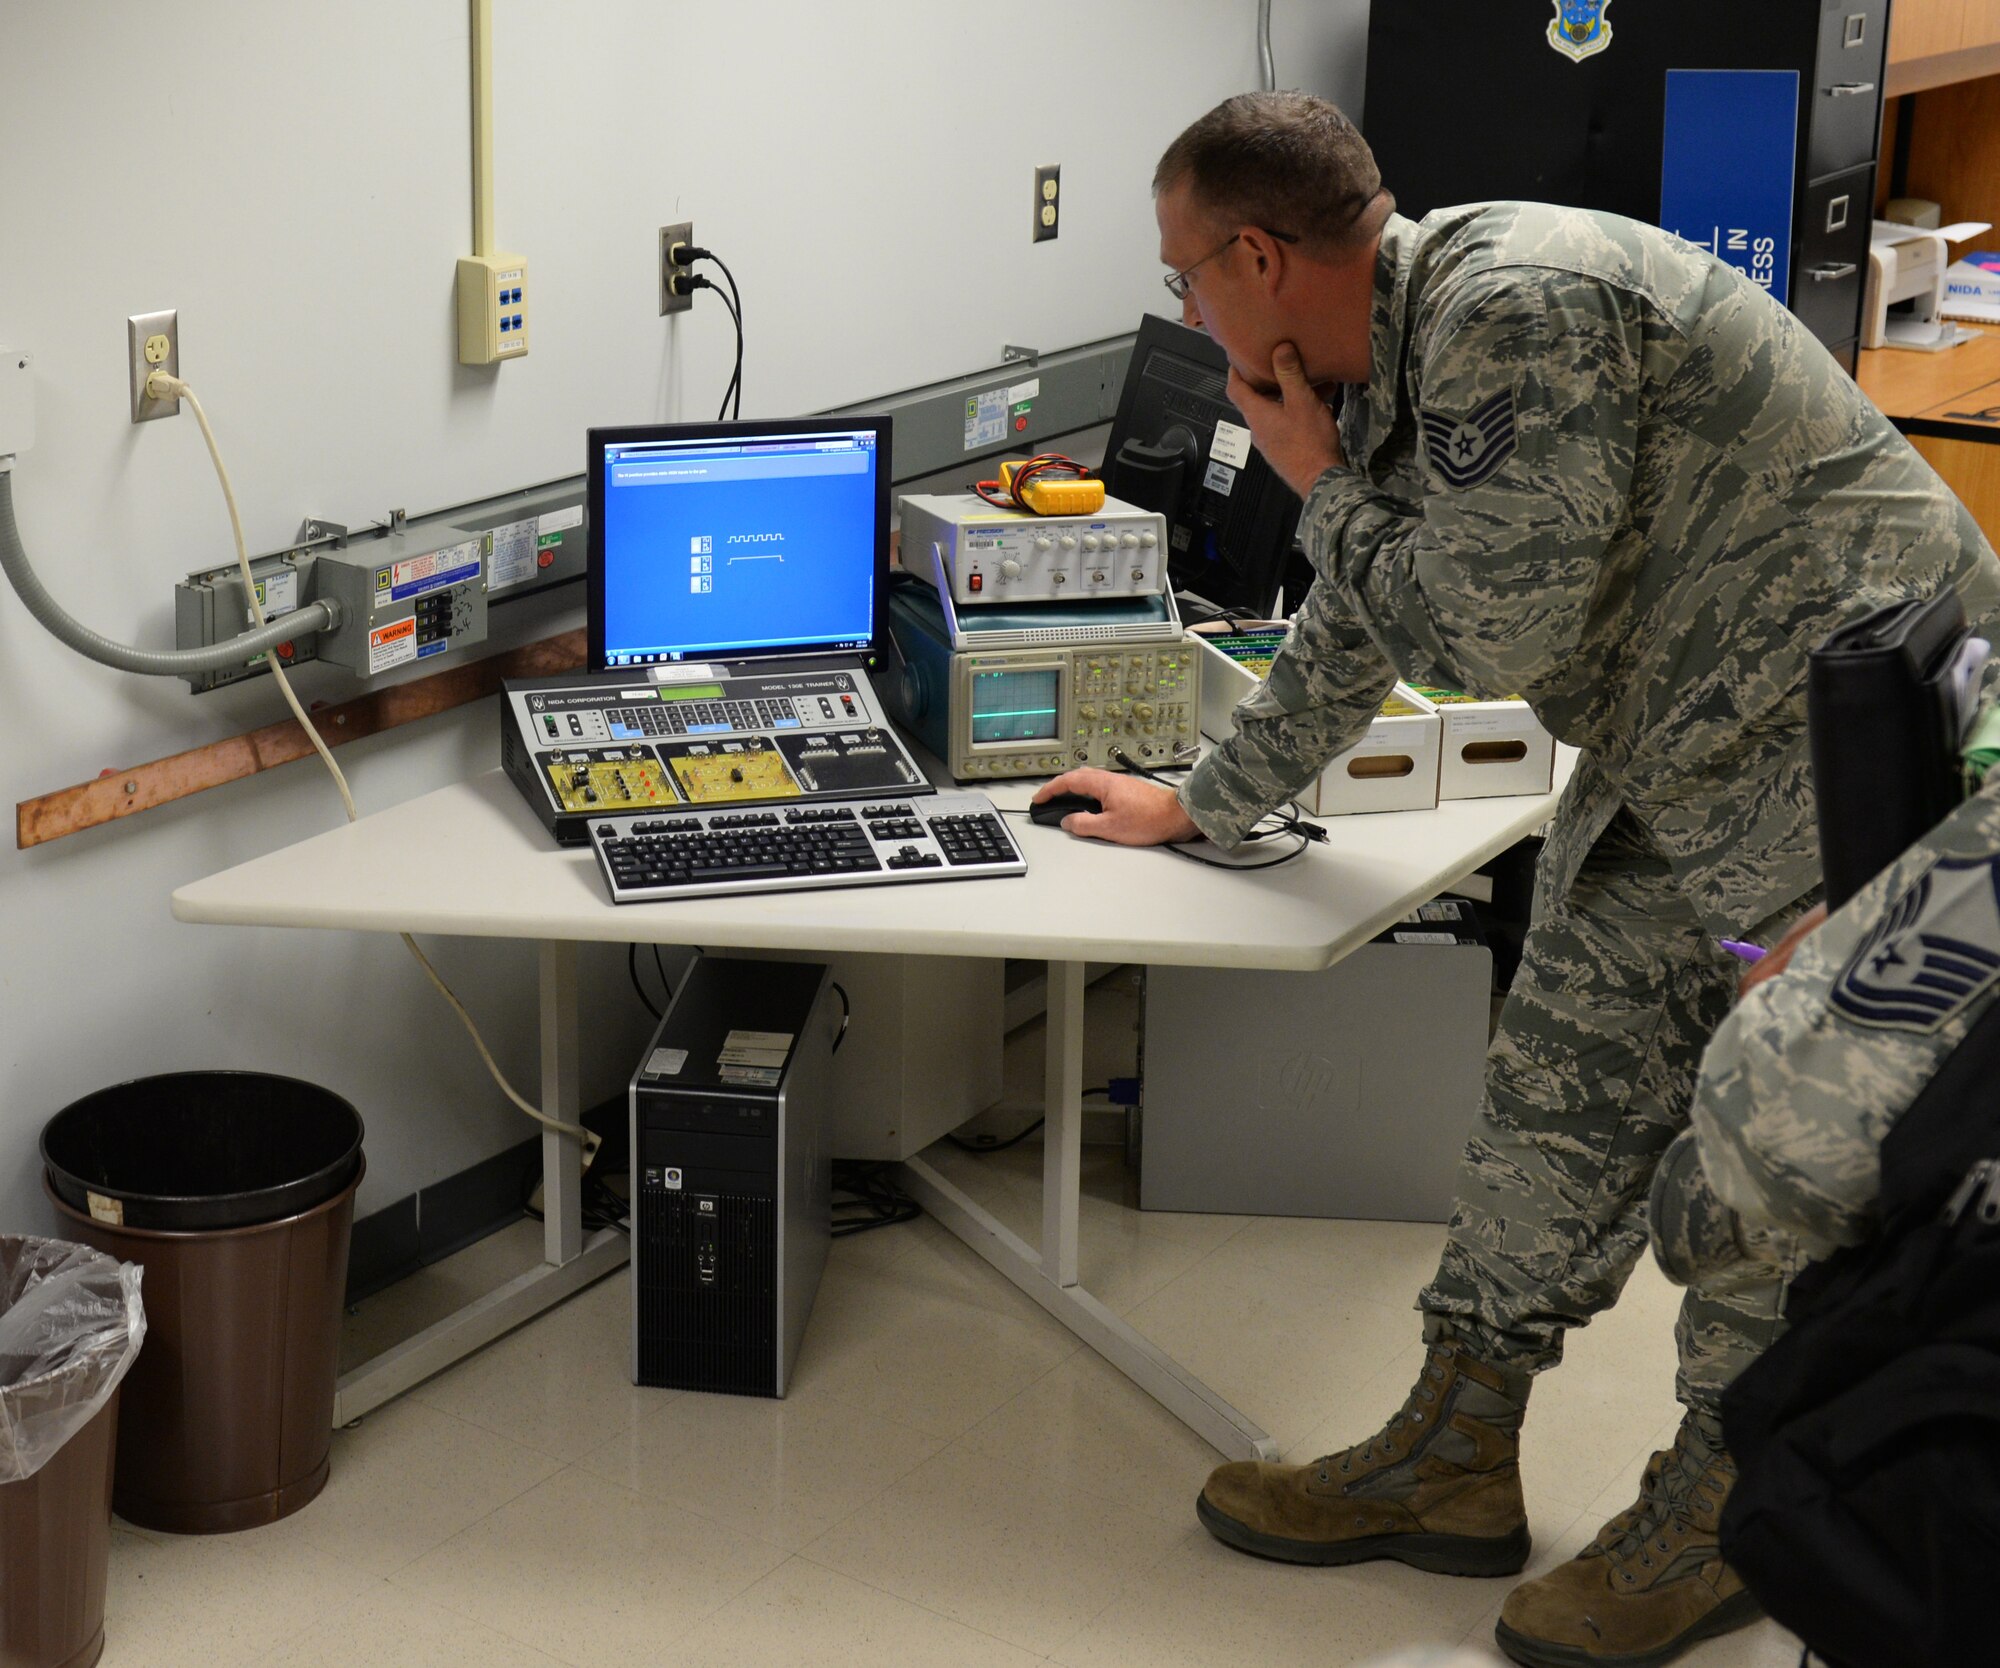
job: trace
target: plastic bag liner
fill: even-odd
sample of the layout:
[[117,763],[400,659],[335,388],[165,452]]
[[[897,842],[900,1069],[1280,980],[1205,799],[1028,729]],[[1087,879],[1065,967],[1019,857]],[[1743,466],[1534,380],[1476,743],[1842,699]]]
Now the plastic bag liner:
[[46,1238],[0,1235],[0,1486],[34,1477],[107,1403],[139,1353],[146,1327],[140,1292],[142,1270],[80,1245]]

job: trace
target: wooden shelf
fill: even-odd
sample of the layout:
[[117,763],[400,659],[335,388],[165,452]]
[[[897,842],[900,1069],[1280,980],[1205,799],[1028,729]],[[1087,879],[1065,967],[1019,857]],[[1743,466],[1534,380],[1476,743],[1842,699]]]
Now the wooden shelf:
[[2000,73],[2000,0],[1894,0],[1887,52],[1884,96],[1891,97]]

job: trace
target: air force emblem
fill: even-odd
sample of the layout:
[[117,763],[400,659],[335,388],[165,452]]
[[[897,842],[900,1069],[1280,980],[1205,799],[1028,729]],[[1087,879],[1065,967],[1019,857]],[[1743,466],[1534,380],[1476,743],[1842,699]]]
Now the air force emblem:
[[1832,987],[1830,1003],[1842,1016],[1862,1026],[1930,1033],[1939,1029],[2000,977],[2000,857],[1977,859],[1941,859],[1896,902],[1887,916],[1863,941]]
[[1419,416],[1431,462],[1447,486],[1459,491],[1479,485],[1496,472],[1516,450],[1517,434],[1512,390],[1503,390],[1482,403],[1463,419],[1428,411],[1420,411]]
[[1605,50],[1612,40],[1612,29],[1606,14],[1611,0],[1554,0],[1556,17],[1548,26],[1547,40],[1555,50],[1577,62]]

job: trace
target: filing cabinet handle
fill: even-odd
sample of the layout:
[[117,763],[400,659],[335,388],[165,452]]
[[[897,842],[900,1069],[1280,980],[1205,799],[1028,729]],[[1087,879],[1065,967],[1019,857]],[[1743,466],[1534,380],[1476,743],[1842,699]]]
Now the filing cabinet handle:
[[1859,269],[1855,263],[1843,262],[1841,263],[1824,263],[1808,269],[1808,274],[1813,282],[1835,281],[1852,275]]
[[1860,96],[1873,93],[1876,89],[1876,84],[1871,82],[1831,84],[1826,90],[1832,98]]

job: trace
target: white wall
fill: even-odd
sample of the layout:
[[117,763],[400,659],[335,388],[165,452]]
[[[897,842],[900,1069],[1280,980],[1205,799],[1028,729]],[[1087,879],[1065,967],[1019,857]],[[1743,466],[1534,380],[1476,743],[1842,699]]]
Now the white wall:
[[[655,229],[681,217],[732,264],[746,293],[746,414],[810,411],[993,364],[1004,341],[1056,348],[1121,332],[1160,297],[1147,183],[1157,152],[1189,118],[1255,79],[1254,0],[1092,0],[1052,15],[950,0],[496,1],[497,235],[531,262],[533,354],[490,372],[454,364],[453,260],[469,248],[467,10],[462,0],[354,0],[313,8],[224,0],[7,0],[0,7],[0,342],[35,352],[41,438],[14,474],[27,548],[60,599],[99,630],[157,646],[172,642],[172,581],[228,557],[227,522],[192,419],[129,425],[124,316],[180,308],[183,370],[216,421],[256,552],[285,544],[308,512],[361,525],[397,506],[416,512],[576,472],[587,423],[710,415],[727,374],[731,332],[712,297],[670,324],[656,316]],[[50,1112],[106,1082],[172,1069],[236,1066],[296,1072],[352,1097],[371,1126],[367,1211],[526,1134],[397,943],[373,936],[183,927],[167,915],[175,885],[331,826],[340,807],[318,767],[298,764],[0,862],[0,1229],[45,1226],[33,1138]],[[194,698],[181,682],[123,677],[70,656],[0,591],[0,758],[16,801],[257,726],[281,711],[265,684]],[[487,703],[342,750],[364,811],[496,763],[496,714]],[[451,941],[432,946],[522,1085],[534,1083],[531,950]],[[1279,77],[1358,104],[1360,0],[1278,0]],[[590,954],[596,1052],[585,1098],[613,1092],[643,1034],[619,954]],[[1032,168],[1063,164],[1064,226],[1055,244],[1028,242]],[[572,611],[522,604],[495,615],[500,637],[533,637],[578,623]],[[304,693],[333,701],[353,692],[335,673],[305,668]]]

